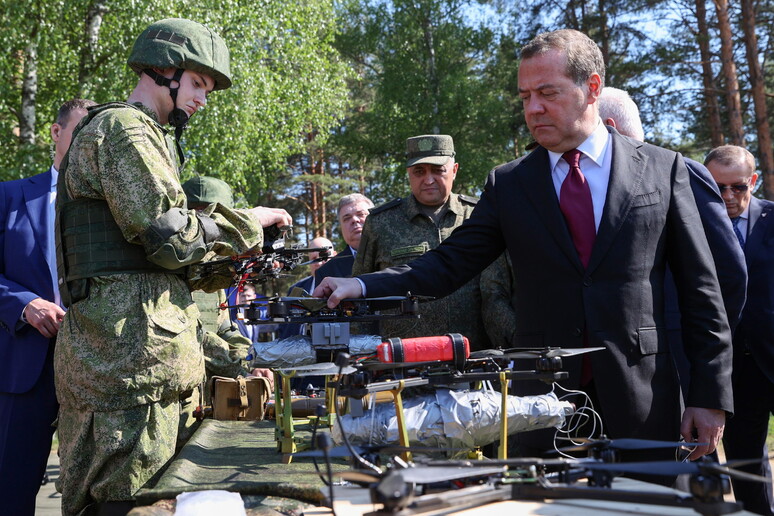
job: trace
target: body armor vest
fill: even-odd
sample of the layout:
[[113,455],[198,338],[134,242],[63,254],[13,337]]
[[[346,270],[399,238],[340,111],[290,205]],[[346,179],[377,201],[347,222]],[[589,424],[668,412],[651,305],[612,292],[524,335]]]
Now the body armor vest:
[[[173,271],[158,266],[148,260],[143,246],[127,242],[114,219],[106,201],[94,199],[70,199],[65,185],[69,155],[69,151],[62,161],[57,186],[55,234],[56,241],[58,284],[63,305],[67,307],[88,296],[88,278],[117,274],[159,272],[170,274],[185,274],[185,268]],[[120,102],[114,102],[89,108],[87,114],[73,132],[72,139],[98,114],[108,109],[129,107],[139,109],[135,106]],[[182,153],[177,145],[178,156]]]

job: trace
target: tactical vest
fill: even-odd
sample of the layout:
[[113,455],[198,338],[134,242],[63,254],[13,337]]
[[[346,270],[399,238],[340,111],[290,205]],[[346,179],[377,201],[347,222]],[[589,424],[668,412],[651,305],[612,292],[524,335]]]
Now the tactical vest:
[[[55,235],[56,239],[58,283],[63,304],[67,307],[88,296],[88,278],[118,274],[132,274],[154,272],[163,272],[169,274],[185,274],[185,268],[173,271],[161,267],[148,260],[143,246],[127,242],[114,219],[106,201],[94,199],[70,199],[65,184],[69,154],[69,150],[62,161],[57,186]],[[137,107],[121,102],[113,102],[91,108],[73,132],[72,139],[98,114],[108,109],[131,107]]]

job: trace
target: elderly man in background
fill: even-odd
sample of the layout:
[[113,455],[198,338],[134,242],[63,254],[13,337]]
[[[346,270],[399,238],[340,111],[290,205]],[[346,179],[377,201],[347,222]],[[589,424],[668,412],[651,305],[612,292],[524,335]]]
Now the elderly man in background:
[[355,193],[343,196],[339,202],[337,211],[341,234],[346,246],[343,250],[339,251],[337,255],[319,268],[315,273],[315,284],[319,285],[322,280],[328,276],[341,277],[351,277],[354,260],[359,248],[363,228],[370,209],[374,206],[372,200],[361,194]]
[[752,194],[758,176],[753,155],[747,150],[739,146],[725,145],[711,150],[704,161],[721,191],[727,213],[746,259],[749,277],[746,303],[734,337],[733,385],[735,416],[728,421],[723,439],[727,460],[760,459],[738,469],[770,478],[768,483],[747,482],[731,478],[736,499],[743,502],[745,510],[767,515],[773,513],[771,475],[766,444],[770,416],[774,413],[774,202],[756,198]]

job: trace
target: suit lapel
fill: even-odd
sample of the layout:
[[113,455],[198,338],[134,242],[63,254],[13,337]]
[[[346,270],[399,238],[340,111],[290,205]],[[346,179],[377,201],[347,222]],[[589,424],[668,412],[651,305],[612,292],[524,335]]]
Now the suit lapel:
[[48,221],[48,196],[50,188],[51,175],[50,171],[32,178],[25,184],[22,187],[27,214],[36,244],[36,248],[40,250],[43,263],[47,263],[49,234]]
[[613,133],[611,143],[613,145],[610,175],[607,191],[605,205],[587,270],[589,274],[599,265],[621,228],[631,206],[633,198],[640,193],[640,188],[649,158],[640,152],[630,141]]
[[[763,203],[759,202],[756,198],[752,198],[750,202],[747,237],[745,243],[745,254],[746,258],[754,255],[757,247],[761,244],[766,226],[765,224],[759,224],[764,217],[774,216],[771,210],[763,210]],[[749,258],[747,259],[749,267]]]
[[547,151],[542,147],[535,150],[519,164],[520,172],[518,176],[522,189],[537,212],[541,220],[560,248],[581,274],[583,272],[583,268],[564,219],[562,215],[551,175],[550,163]]

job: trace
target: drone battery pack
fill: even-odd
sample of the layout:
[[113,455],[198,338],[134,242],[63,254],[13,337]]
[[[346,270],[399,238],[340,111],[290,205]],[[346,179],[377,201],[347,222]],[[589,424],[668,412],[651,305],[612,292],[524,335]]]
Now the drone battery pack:
[[209,388],[212,398],[212,414],[214,419],[221,420],[263,420],[265,413],[265,406],[270,396],[271,390],[269,380],[264,377],[243,377],[231,378],[215,376],[209,380]]
[[436,361],[463,362],[470,356],[470,347],[468,338],[458,334],[448,334],[443,336],[422,337],[401,339],[397,338],[389,339],[378,346],[377,351],[378,360],[384,363],[403,362],[417,362]]

